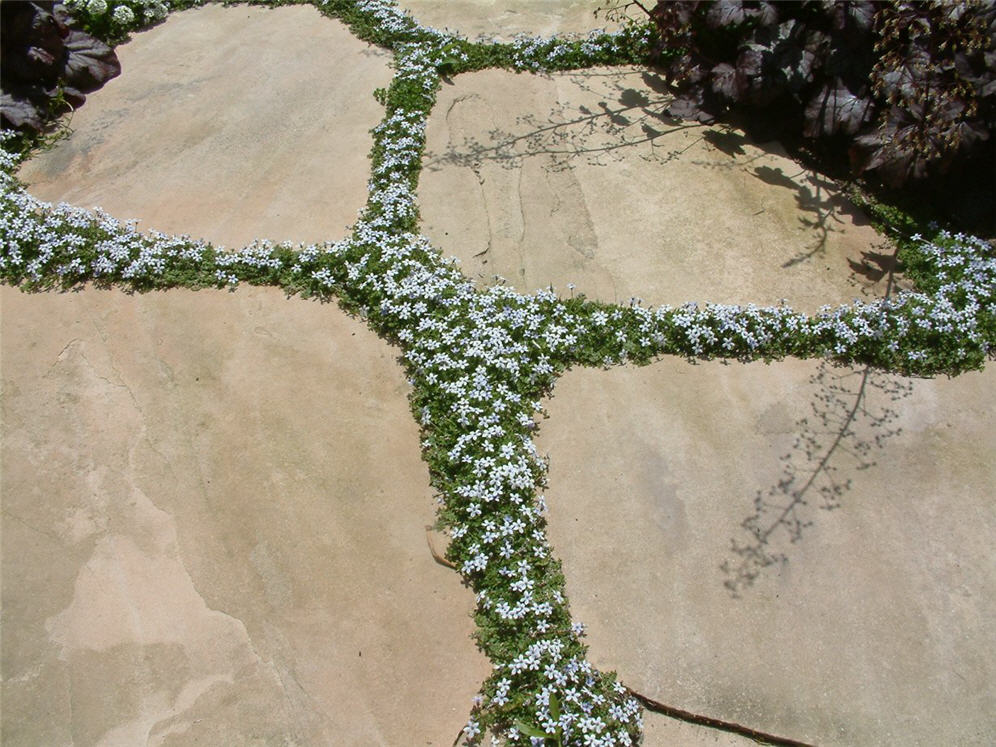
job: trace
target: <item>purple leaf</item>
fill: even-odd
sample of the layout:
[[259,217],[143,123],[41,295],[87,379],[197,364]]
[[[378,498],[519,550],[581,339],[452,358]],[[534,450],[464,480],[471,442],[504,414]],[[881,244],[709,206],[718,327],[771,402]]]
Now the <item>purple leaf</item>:
[[778,20],[778,11],[775,3],[769,2],[760,2],[755,12],[760,26],[770,26],[776,24]]
[[866,98],[855,96],[838,80],[835,87],[825,86],[810,101],[805,110],[804,136],[812,138],[822,135],[832,135],[842,132],[853,136],[871,119],[874,109],[871,101]]
[[746,78],[756,77],[762,74],[763,62],[763,54],[765,48],[755,44],[750,44],[740,52],[738,56],[736,66],[739,73]]
[[951,127],[951,131],[955,138],[958,148],[968,150],[979,143],[989,140],[990,134],[984,123],[977,119],[960,121]]
[[706,16],[706,23],[711,28],[717,28],[730,25],[735,25],[743,23],[746,17],[741,0],[717,0],[712,3]]
[[711,85],[713,91],[729,101],[736,101],[742,92],[743,88],[742,80],[738,80],[737,71],[733,66],[727,63],[721,63],[712,68],[712,74]]
[[37,108],[28,100],[15,98],[5,91],[0,93],[0,116],[6,125],[18,129],[29,129],[40,131],[43,125],[43,121]]
[[120,74],[121,66],[113,50],[102,42],[80,31],[71,30],[65,41],[66,50],[68,54],[65,67],[65,76],[70,85],[84,92],[93,91],[100,87],[108,80]]
[[684,96],[676,98],[666,109],[667,114],[678,119],[699,121],[705,124],[710,124],[715,121],[715,117],[702,109],[703,103],[700,92],[690,92],[689,96]]
[[845,1],[834,3],[832,9],[833,28],[843,31],[852,28],[856,28],[861,31],[870,31],[874,25],[875,5],[870,2]]

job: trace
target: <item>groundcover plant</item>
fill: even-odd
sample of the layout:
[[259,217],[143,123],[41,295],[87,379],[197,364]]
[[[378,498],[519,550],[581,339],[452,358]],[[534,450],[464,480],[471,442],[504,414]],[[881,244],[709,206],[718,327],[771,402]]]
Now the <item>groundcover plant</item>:
[[[523,295],[501,285],[479,290],[418,231],[417,185],[427,121],[442,77],[490,67],[530,70],[575,69],[608,64],[639,64],[650,51],[649,29],[633,26],[614,34],[595,32],[584,38],[518,38],[511,43],[472,42],[447,32],[421,27],[388,0],[331,0],[315,3],[320,10],[347,23],[357,36],[393,51],[395,74],[390,87],[372,92],[387,110],[375,131],[368,201],[348,239],[303,247],[259,241],[237,252],[223,252],[202,241],[138,230],[101,212],[44,203],[30,196],[13,175],[20,158],[14,133],[5,133],[0,178],[0,277],[26,290],[72,288],[91,283],[139,291],[177,287],[233,287],[241,283],[279,286],[289,293],[338,301],[400,349],[412,387],[411,408],[422,429],[422,448],[439,501],[438,522],[452,537],[446,555],[476,594],[477,642],[494,665],[461,736],[476,745],[489,733],[509,744],[634,744],[641,738],[641,705],[612,673],[599,672],[587,661],[582,626],[571,620],[561,567],[548,548],[542,494],[546,470],[531,441],[541,398],[568,367],[646,363],[661,355],[742,360],[819,357],[914,375],[954,374],[982,367],[996,346],[996,252],[982,239],[940,232],[903,239],[899,255],[917,289],[871,303],[857,302],[807,317],[788,308],[706,304],[650,308],[597,303],[580,296],[562,300],[552,289]],[[112,2],[76,6],[106,12]]]

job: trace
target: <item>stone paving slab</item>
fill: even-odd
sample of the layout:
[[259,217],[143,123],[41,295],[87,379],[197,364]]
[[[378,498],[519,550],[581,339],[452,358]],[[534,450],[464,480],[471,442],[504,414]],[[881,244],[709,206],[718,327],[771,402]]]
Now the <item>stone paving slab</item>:
[[140,218],[139,228],[204,238],[229,247],[240,247],[257,238],[297,242],[314,242],[343,238],[365,203],[372,129],[384,115],[371,91],[391,83],[390,54],[356,39],[343,24],[320,15],[314,7],[259,8],[216,5],[171,14],[162,25],[137,35],[116,50],[124,72],[93,95],[71,119],[72,136],[24,165],[19,174],[37,198],[100,207],[119,219]]
[[471,39],[483,36],[509,41],[517,34],[548,37],[557,34],[585,34],[594,29],[616,30],[619,24],[606,21],[604,13],[596,13],[601,4],[588,0],[399,0],[399,6],[407,11],[421,24],[439,29],[448,29]]
[[[428,556],[422,526],[432,520],[431,494],[393,351],[336,310],[258,289],[129,297],[117,292],[27,296],[2,288],[4,744],[211,744],[451,744],[489,667],[470,641],[472,596]],[[557,388],[539,446],[551,453],[551,539],[564,561],[575,614],[589,624],[593,660],[651,698],[818,743],[982,744],[996,730],[992,646],[996,584],[985,540],[993,535],[994,429],[977,414],[994,409],[991,372],[895,389],[897,422],[863,416],[830,462],[845,489],[838,512],[820,511],[817,484],[797,513],[812,524],[794,544],[780,527],[758,549],[787,554],[789,563],[761,568],[729,553],[730,539],[751,540],[739,524],[788,468],[812,466],[793,445],[813,404],[831,409],[849,401],[815,363],[721,367],[669,361],[643,369],[569,372]],[[783,297],[804,311],[884,290],[877,264],[889,249],[826,181],[801,171],[773,144],[753,144],[735,130],[678,125],[660,118],[661,82],[637,69],[600,70],[543,77],[491,71],[458,76],[444,87],[431,122],[421,197],[425,231],[484,285],[498,272],[522,290],[569,283],[602,300],[774,302]],[[38,197],[94,205],[154,228],[239,246],[256,237],[308,242],[341,237],[365,200],[371,128],[383,114],[369,92],[390,82],[389,57],[310,9],[208,8],[182,12],[118,50],[126,70],[74,115],[74,135],[21,171]],[[424,22],[469,34],[584,31],[595,25],[590,3],[439,2],[402,2]],[[747,740],[647,714],[647,745],[745,744]],[[868,442],[878,465],[858,470],[857,443]],[[874,382],[868,398],[877,413],[890,396]]]
[[434,502],[406,399],[408,387],[389,347],[333,306],[284,298],[280,290],[185,291],[132,296],[116,291],[29,295],[2,287],[2,483],[3,745],[371,744],[451,745],[490,666],[471,641],[473,597],[453,572],[432,562],[423,526],[434,521]]
[[[990,370],[942,380],[913,380],[877,374],[865,382],[866,397],[836,449],[830,452],[863,381],[858,373],[805,361],[745,365],[665,360],[644,368],[569,371],[557,384],[537,444],[549,458],[550,544],[562,559],[574,616],[588,625],[592,664],[617,671],[625,683],[662,703],[817,744],[988,744],[996,730],[996,655],[996,574],[991,557],[996,515],[992,500],[996,474],[996,425],[978,414],[996,410],[996,375]],[[733,543],[788,559],[765,567],[730,551]],[[826,456],[825,466],[792,512],[781,511]],[[781,518],[806,524],[795,542]],[[742,524],[750,516],[766,542],[760,543]],[[757,495],[768,505],[759,515],[754,509]],[[822,508],[828,498],[840,505],[835,511]],[[820,494],[836,484],[840,494]],[[779,488],[795,471],[795,483]]]
[[498,274],[523,293],[553,285],[564,295],[570,282],[592,299],[626,303],[633,295],[650,304],[700,302],[775,304],[786,298],[795,309],[808,312],[883,291],[880,259],[891,250],[860,213],[825,179],[802,169],[774,143],[753,144],[740,131],[672,122],[662,115],[664,82],[657,76],[638,68],[596,68],[586,71],[545,76],[490,70],[458,76],[442,89],[427,128],[427,153],[419,190],[424,232],[447,254],[460,258],[464,272],[488,286]]

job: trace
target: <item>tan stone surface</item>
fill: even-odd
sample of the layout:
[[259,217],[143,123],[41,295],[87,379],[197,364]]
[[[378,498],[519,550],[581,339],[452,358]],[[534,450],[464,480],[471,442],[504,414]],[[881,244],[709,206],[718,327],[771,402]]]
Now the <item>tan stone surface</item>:
[[163,25],[137,35],[117,50],[124,72],[90,97],[72,119],[73,136],[26,164],[19,173],[36,196],[46,200],[101,207],[116,217],[141,219],[140,228],[205,238],[229,247],[241,247],[256,238],[308,242],[342,238],[365,203],[372,129],[384,115],[371,93],[390,82],[389,54],[354,38],[342,23],[323,17],[312,7],[263,8],[210,6],[172,14]]
[[850,262],[861,264],[864,253],[889,251],[864,217],[838,195],[824,178],[803,172],[776,144],[752,145],[739,132],[669,122],[661,117],[663,83],[659,78],[636,68],[599,69],[546,76],[487,71],[458,76],[442,90],[427,129],[427,154],[419,191],[424,232],[446,253],[459,257],[466,273],[489,285],[497,273],[522,292],[553,285],[565,296],[570,281],[590,297],[625,303],[633,295],[653,304],[697,301],[772,304],[785,297],[796,309],[809,312],[881,290],[863,276],[855,278]]
[[434,520],[434,503],[395,352],[335,307],[286,298],[277,289],[184,292],[130,296],[114,291],[29,295],[2,287],[2,652],[4,745],[450,744],[466,718],[474,693],[491,670],[471,640],[473,596],[454,573],[432,562],[423,526]]
[[[865,383],[866,396],[837,448],[830,451],[861,386],[861,375],[808,361],[726,366],[716,362],[694,366],[671,358],[644,368],[570,371],[559,381],[540,430],[539,451],[550,456],[550,543],[563,562],[573,614],[587,624],[593,664],[618,671],[625,683],[664,703],[816,744],[988,744],[996,730],[996,570],[991,559],[996,520],[992,486],[996,483],[996,372],[971,373],[952,380],[907,380],[877,374]],[[768,505],[758,525],[766,540],[759,548],[788,560],[765,567],[742,563],[730,544],[751,545],[753,536],[742,526],[759,494]],[[808,503],[783,516],[809,524],[795,542],[778,519],[787,503],[778,485],[796,471],[789,493],[800,490],[827,454],[825,467],[801,496]],[[837,510],[825,510],[820,488],[840,485]],[[648,744],[682,744],[661,732],[648,731]],[[723,583],[737,579],[738,570],[757,577],[740,582],[736,598]]]
[[598,7],[610,4],[581,0],[399,0],[399,6],[407,11],[423,25],[453,31],[472,39],[482,36],[508,40],[521,33],[537,36],[586,33],[594,29],[616,30],[619,24],[606,21],[604,13],[595,14]]
[[644,747],[666,746],[683,747],[756,747],[758,742],[749,738],[714,728],[692,724],[647,711],[644,711]]

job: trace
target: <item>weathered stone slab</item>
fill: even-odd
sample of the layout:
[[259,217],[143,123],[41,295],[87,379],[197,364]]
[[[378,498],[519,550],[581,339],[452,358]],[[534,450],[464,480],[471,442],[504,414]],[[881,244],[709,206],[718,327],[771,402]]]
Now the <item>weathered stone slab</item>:
[[[652,304],[697,301],[773,304],[784,298],[797,309],[812,312],[824,304],[846,303],[868,291],[881,296],[881,255],[890,251],[864,217],[823,177],[804,171],[775,144],[753,144],[739,131],[670,121],[662,115],[664,85],[659,77],[635,68],[596,69],[543,76],[492,70],[458,76],[442,90],[427,129],[427,153],[419,191],[424,231],[445,253],[459,257],[466,273],[489,285],[496,273],[525,293],[553,284],[564,295],[569,282],[594,299],[625,302],[634,295]],[[854,275],[867,259],[871,277]]]
[[343,24],[320,15],[313,7],[262,8],[210,6],[172,14],[163,25],[137,35],[118,49],[123,74],[92,95],[72,119],[73,136],[24,165],[19,175],[40,199],[101,207],[118,218],[139,218],[141,228],[205,238],[230,247],[242,246],[256,238],[308,242],[342,238],[365,203],[372,129],[384,115],[371,93],[390,82],[389,53],[355,39]]
[[[992,500],[996,474],[996,378],[992,369],[947,380],[916,380],[837,369],[815,362],[694,366],[671,358],[644,368],[569,371],[558,383],[539,437],[539,451],[551,457],[548,498],[552,549],[562,558],[574,616],[587,624],[593,664],[618,671],[626,684],[663,703],[817,744],[987,744],[996,730],[996,657],[996,571],[991,560],[996,514]],[[785,556],[786,562],[763,563],[766,556]]]
[[400,0],[399,5],[425,26],[453,31],[472,39],[482,36],[505,40],[509,40],[517,34],[527,34],[533,36],[551,36],[555,34],[583,34],[595,29],[615,30],[619,24],[607,21],[604,13],[596,13],[600,4],[585,0]]
[[130,296],[114,291],[28,295],[2,287],[2,484],[3,744],[8,745],[106,744],[452,744],[490,667],[471,641],[473,597],[454,573],[432,562],[423,527],[434,520],[434,503],[405,396],[408,387],[389,347],[334,307],[285,298],[278,289],[185,292]]

